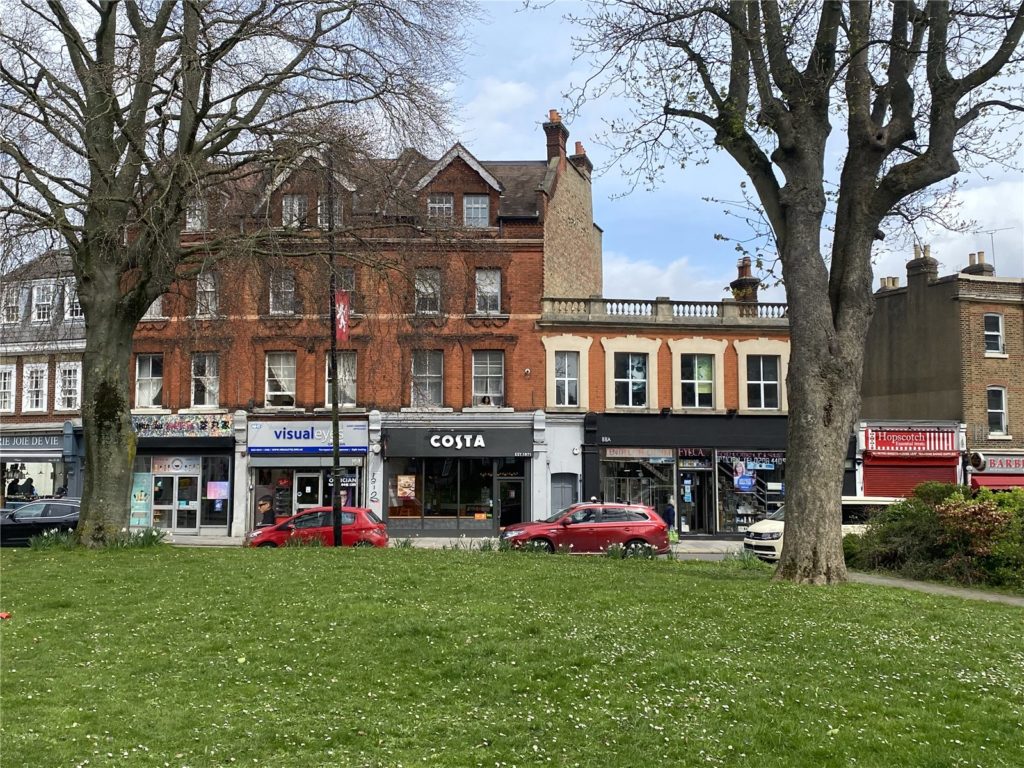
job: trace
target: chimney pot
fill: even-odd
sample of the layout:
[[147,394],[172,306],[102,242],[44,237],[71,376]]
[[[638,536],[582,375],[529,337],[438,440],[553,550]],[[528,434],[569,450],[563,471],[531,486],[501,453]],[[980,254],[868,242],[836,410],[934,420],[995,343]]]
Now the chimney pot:
[[585,149],[581,141],[575,141],[575,154],[580,155],[585,155],[586,153]]
[[977,264],[985,264],[985,251],[977,251]]
[[976,254],[974,253],[969,253],[969,265],[973,266],[974,265],[976,264]]
[[880,289],[886,289],[890,286],[888,284],[889,282],[889,277],[880,277]]
[[560,122],[561,118],[559,112],[555,109],[549,109],[549,122],[556,123]]
[[914,260],[920,258],[921,254],[921,249],[919,244],[914,244],[913,248]]
[[926,244],[928,245],[924,245],[924,257],[927,258],[931,258],[930,249],[930,244]]

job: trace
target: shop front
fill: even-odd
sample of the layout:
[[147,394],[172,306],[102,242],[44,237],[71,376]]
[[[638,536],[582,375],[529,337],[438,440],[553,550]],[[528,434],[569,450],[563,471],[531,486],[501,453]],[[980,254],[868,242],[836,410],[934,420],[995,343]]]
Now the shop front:
[[682,534],[740,534],[752,523],[771,513],[782,503],[784,490],[786,418],[777,416],[695,416],[675,414],[592,414],[588,414],[584,422],[584,497],[596,496],[604,500],[648,504],[660,512],[671,499],[676,509],[676,526]]
[[[248,420],[247,443],[250,502],[245,514],[248,528],[274,523],[310,508],[331,505],[333,484],[333,426],[330,420],[274,421]],[[339,420],[339,485],[342,506],[364,506],[364,469],[368,446],[368,427],[366,419],[347,419]]]
[[16,425],[0,425],[0,506],[27,501],[34,497],[60,495],[81,497],[83,482],[82,474],[83,454],[80,423],[68,421],[62,424]]
[[511,423],[507,426],[481,426],[468,420],[463,426],[393,425],[385,429],[386,459],[384,465],[386,516],[392,534],[415,535],[425,533],[492,535],[500,527],[531,519],[531,467],[534,450],[533,432],[528,424]]
[[155,527],[176,535],[227,535],[230,529],[232,510],[232,453],[234,446],[233,420],[229,414],[215,414],[133,415],[133,423],[138,439],[130,503],[130,524],[134,527]]
[[1024,451],[1013,451],[995,452],[987,451],[982,452],[976,451],[971,453],[969,459],[968,474],[970,487],[975,490],[986,488],[994,490],[1010,490],[1024,487]]
[[858,431],[858,445],[860,473],[858,496],[907,498],[918,484],[931,481],[947,483],[962,483],[962,456],[965,444],[965,425],[954,422],[861,422]]

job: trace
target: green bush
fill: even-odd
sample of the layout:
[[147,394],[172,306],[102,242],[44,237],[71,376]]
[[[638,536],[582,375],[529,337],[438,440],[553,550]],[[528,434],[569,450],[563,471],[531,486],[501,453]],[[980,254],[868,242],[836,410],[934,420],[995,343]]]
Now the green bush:
[[33,549],[73,549],[78,545],[75,536],[75,531],[60,531],[56,529],[51,529],[30,537],[28,543],[29,547]]

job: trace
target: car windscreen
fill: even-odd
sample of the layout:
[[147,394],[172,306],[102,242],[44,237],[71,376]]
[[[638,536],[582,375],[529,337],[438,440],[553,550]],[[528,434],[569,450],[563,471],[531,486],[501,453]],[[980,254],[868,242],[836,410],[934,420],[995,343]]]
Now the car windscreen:
[[382,524],[383,522],[381,518],[377,514],[371,510],[366,510],[365,514],[371,523],[376,524]]
[[780,506],[778,509],[768,515],[767,515],[766,519],[773,520],[777,520],[781,521],[784,520],[784,506]]
[[552,523],[556,522],[566,514],[573,507],[568,507],[560,510],[556,512],[547,518],[543,519],[542,522],[548,523]]

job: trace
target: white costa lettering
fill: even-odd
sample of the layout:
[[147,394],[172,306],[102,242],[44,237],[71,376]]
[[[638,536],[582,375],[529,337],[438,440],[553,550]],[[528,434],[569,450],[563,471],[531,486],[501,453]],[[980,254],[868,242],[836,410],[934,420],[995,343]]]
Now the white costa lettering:
[[485,448],[486,444],[483,435],[479,434],[453,434],[447,433],[442,435],[432,435],[429,440],[430,445],[435,448],[442,448],[460,450],[464,448]]

